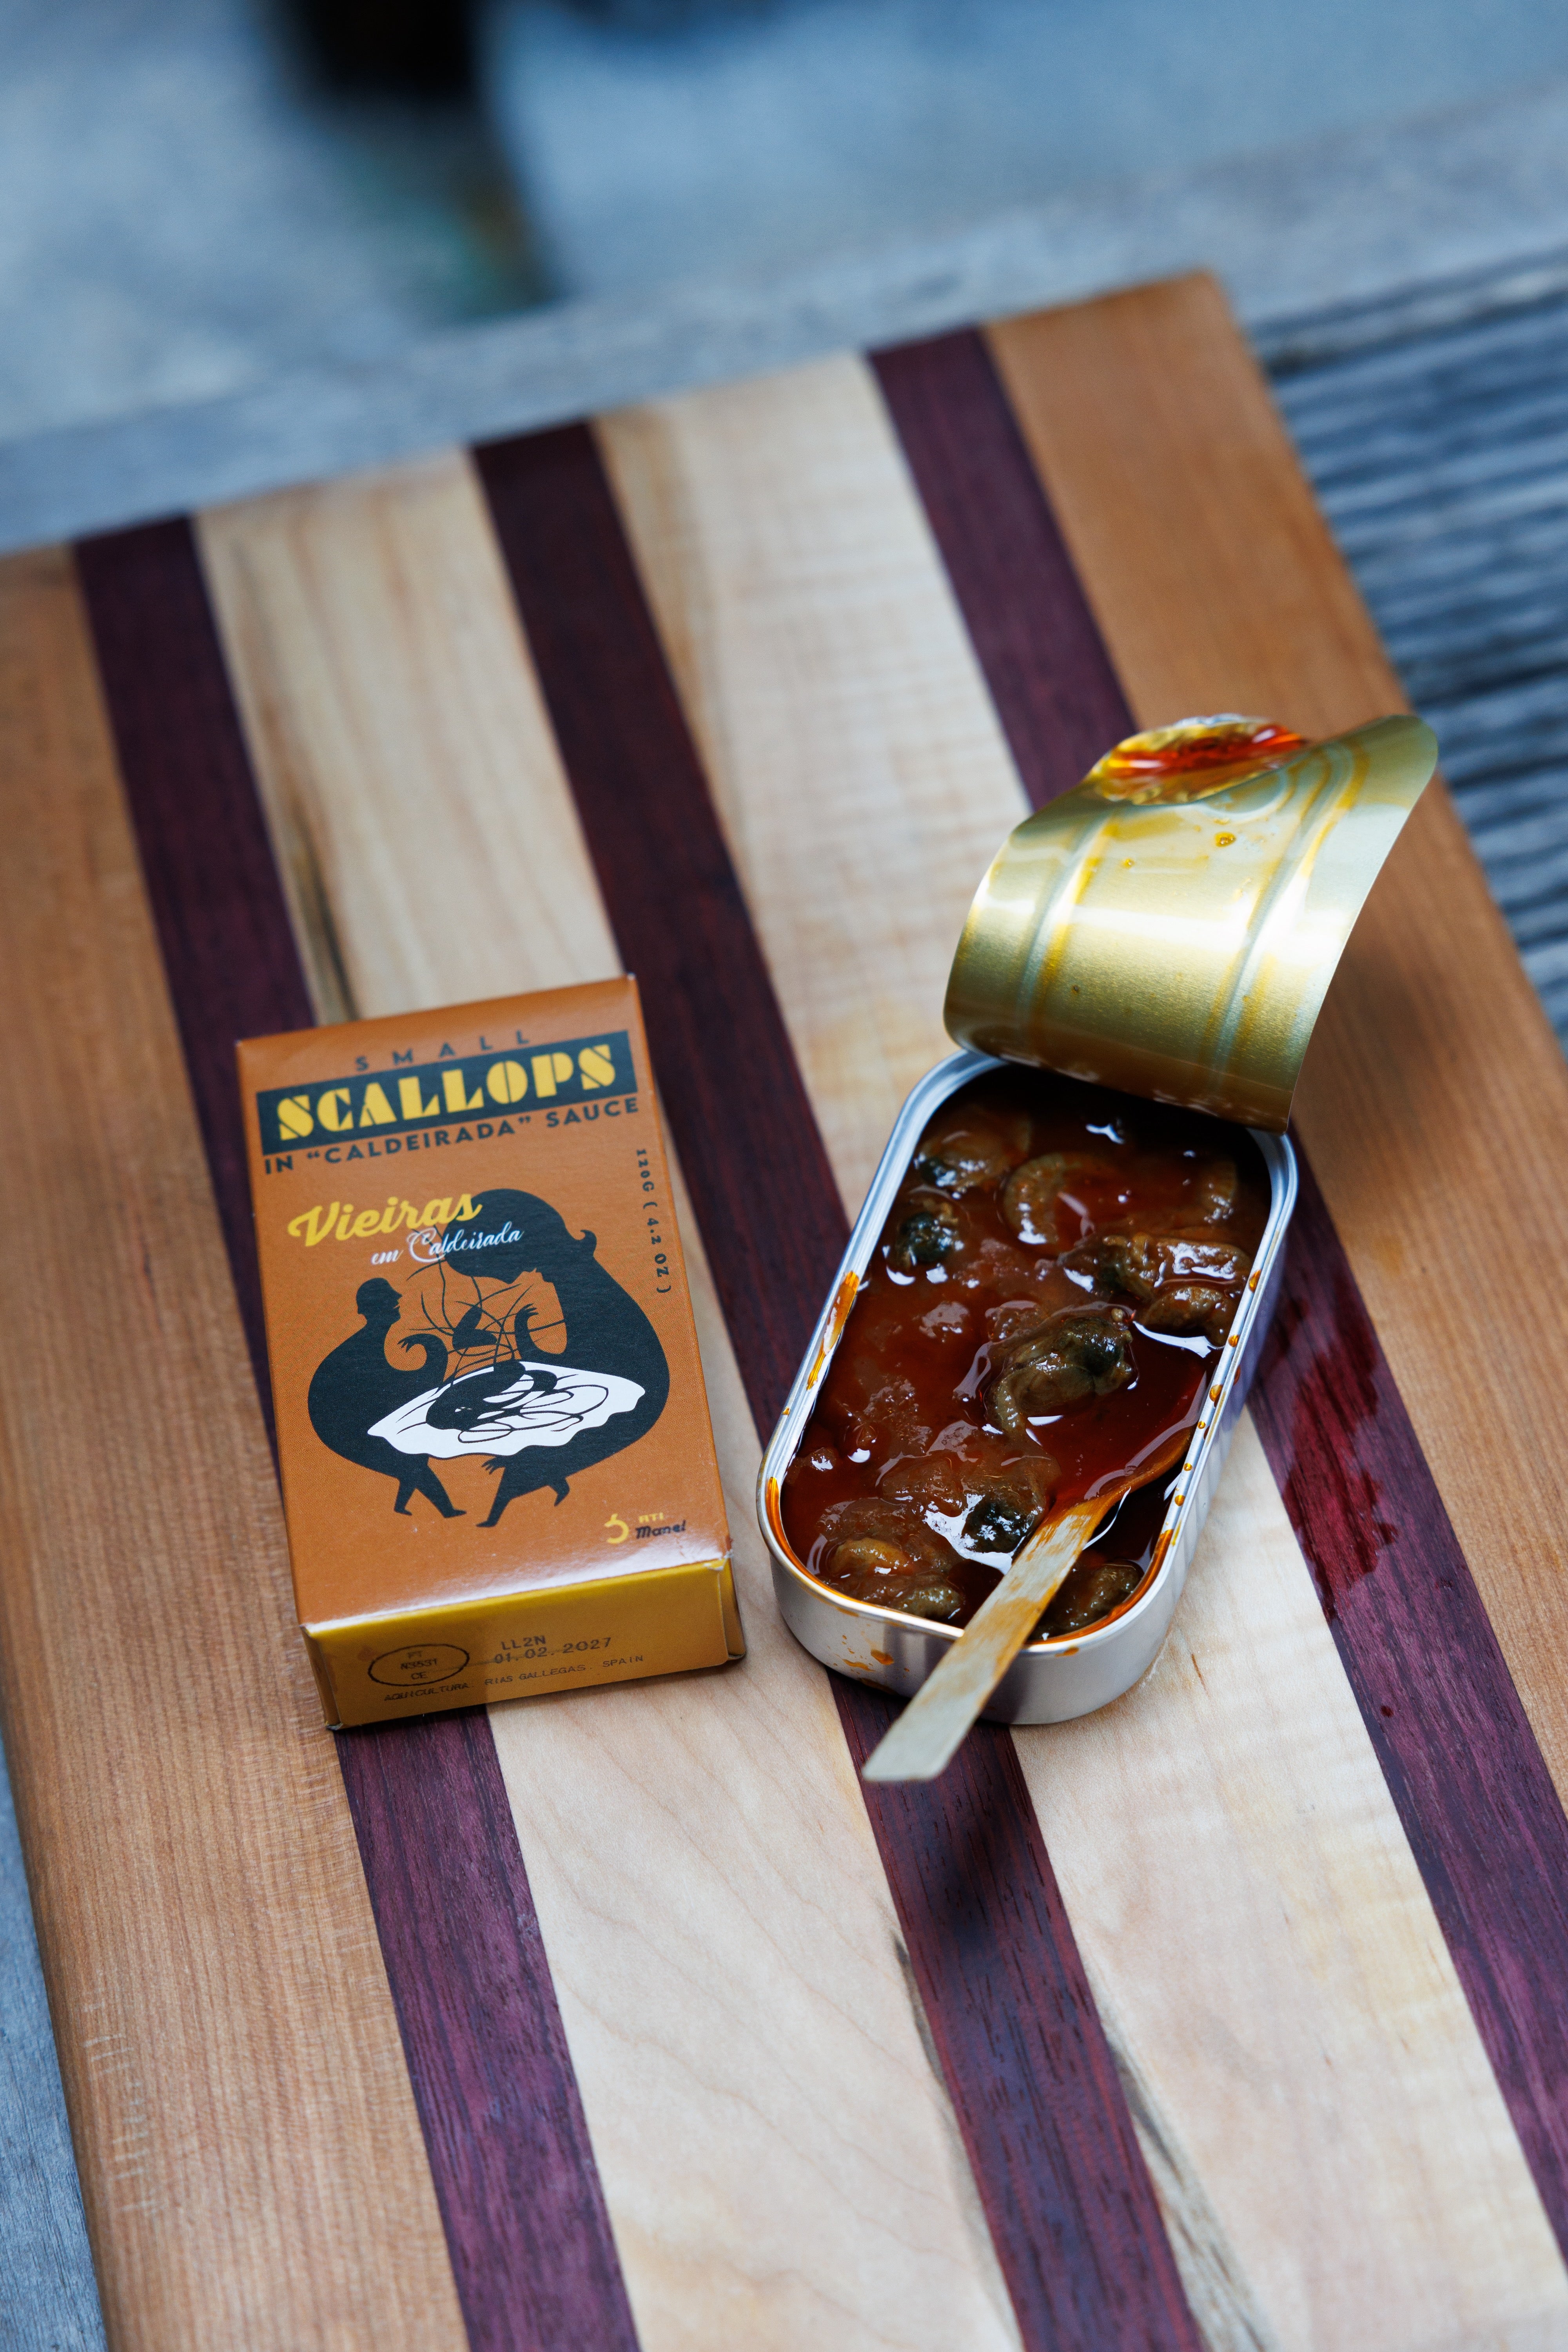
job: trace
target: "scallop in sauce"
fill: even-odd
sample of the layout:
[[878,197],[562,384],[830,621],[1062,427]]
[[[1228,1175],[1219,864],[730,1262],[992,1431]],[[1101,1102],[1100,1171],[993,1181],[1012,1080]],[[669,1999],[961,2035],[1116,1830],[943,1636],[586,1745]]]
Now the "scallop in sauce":
[[[793,1550],[814,1576],[853,1599],[943,1623],[964,1624],[1047,1509],[1114,1486],[1197,1420],[1213,1366],[1238,1307],[1266,1222],[1269,1190],[1259,1155],[1245,1129],[1036,1071],[987,1072],[941,1106],[918,1142],[782,1491],[783,1521]],[[1040,1623],[1041,1635],[1079,1633],[1122,1606],[1142,1584],[1152,1560],[1172,1481],[1163,1476],[1122,1501],[1073,1570]]]

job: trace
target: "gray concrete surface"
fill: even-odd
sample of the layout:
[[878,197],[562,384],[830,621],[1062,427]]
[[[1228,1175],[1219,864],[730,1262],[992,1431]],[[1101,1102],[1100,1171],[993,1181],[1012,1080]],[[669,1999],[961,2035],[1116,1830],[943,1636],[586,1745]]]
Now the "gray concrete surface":
[[[282,0],[0,0],[0,442],[174,407],[191,411],[291,379],[307,408],[367,373],[516,368],[524,408],[569,351],[648,352],[662,330],[637,323],[638,304],[681,288],[669,320],[700,373],[747,343],[725,333],[761,279],[777,281],[783,320],[759,358],[792,349],[789,321],[917,317],[917,283],[931,269],[994,310],[1208,257],[1228,271],[1249,314],[1279,307],[1258,282],[1278,266],[1285,301],[1324,299],[1497,257],[1568,240],[1559,114],[1540,103],[1554,75],[1568,77],[1568,14],[1519,0],[706,0],[620,10],[686,20],[663,35],[574,14],[558,0],[483,0],[485,84],[498,140],[487,142],[473,116],[332,107],[311,98],[277,31]],[[564,309],[555,332],[429,346],[471,320],[512,321],[546,284]],[[506,196],[503,145],[530,218]]]
[[573,295],[620,293],[740,270],[786,270],[856,246],[942,234],[1016,206],[1047,204],[1163,173],[1186,173],[1481,101],[1568,68],[1568,13],[1520,0],[756,0],[583,13],[561,0],[489,0],[489,96],[557,289]]
[[393,107],[333,108],[311,98],[256,0],[0,0],[0,437],[226,392],[300,365],[374,362],[444,327],[518,308],[534,284],[493,198],[500,167],[465,119],[437,114],[424,123]]
[[370,359],[286,370],[215,398],[183,400],[0,442],[0,548],[13,548],[388,461],[449,442],[483,438],[843,349],[889,341],[1195,266],[1217,267],[1248,324],[1568,250],[1568,78],[1526,92],[1379,130],[1347,132],[1258,157],[1204,165],[1016,210],[952,234],[869,247],[781,274],[758,273],[628,297],[572,301],[424,339]]

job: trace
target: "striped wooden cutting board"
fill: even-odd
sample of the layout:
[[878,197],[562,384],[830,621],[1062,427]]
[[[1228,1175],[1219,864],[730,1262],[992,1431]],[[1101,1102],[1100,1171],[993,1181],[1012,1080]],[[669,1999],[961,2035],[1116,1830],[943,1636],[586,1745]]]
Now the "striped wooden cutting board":
[[[854,1768],[888,1720],[879,1696],[826,1676],[781,1629],[750,1507],[757,1458],[896,1105],[942,1048],[942,981],[972,888],[1004,832],[1131,726],[1228,706],[1329,732],[1401,698],[1213,285],[1193,279],[7,561],[0,569],[7,1343],[0,1353],[0,1624],[5,1725],[109,2334],[113,2346],[721,2352],[1497,2347],[1568,2343],[1568,1583],[1564,1580],[1568,1076],[1445,798],[1429,793],[1378,887],[1330,1001],[1297,1105],[1309,1175],[1276,1336],[1166,1653],[1138,1691],[1079,1725],[976,1735],[936,1785],[863,1790]],[[638,971],[675,1148],[751,1651],[739,1669],[333,1737],[322,1730],[292,1616],[272,1467],[232,1042],[238,1035],[601,976]]]

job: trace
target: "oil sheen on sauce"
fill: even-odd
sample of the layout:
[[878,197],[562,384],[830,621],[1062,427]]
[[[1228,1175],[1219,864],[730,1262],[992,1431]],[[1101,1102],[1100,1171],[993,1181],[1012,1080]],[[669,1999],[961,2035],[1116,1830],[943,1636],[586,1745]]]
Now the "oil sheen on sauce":
[[[794,1554],[822,1581],[858,1601],[956,1625],[967,1622],[1047,1508],[1101,1493],[1166,1451],[1172,1433],[1195,1423],[1267,1221],[1268,1186],[1259,1154],[1243,1129],[1047,1074],[1011,1068],[975,1079],[938,1109],[921,1139],[877,1245],[782,1493],[784,1524]],[[1042,1634],[1077,1633],[1125,1603],[1149,1568],[1173,1484],[1169,1472],[1128,1496],[1103,1526],[1042,1619]]]

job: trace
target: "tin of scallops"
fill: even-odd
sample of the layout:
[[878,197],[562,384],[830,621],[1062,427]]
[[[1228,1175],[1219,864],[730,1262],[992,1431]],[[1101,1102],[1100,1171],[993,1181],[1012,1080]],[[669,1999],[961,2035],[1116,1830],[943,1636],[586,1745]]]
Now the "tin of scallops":
[[1333,970],[1378,870],[1436,765],[1436,741],[1420,720],[1400,716],[1312,743],[1275,723],[1223,714],[1133,736],[1009,837],[981,886],[954,959],[944,1015],[960,1050],[920,1081],[900,1113],[761,1470],[759,1508],[781,1610],[798,1640],[827,1665],[916,1699],[866,1764],[868,1779],[928,1779],[943,1767],[977,1714],[1016,1723],[1068,1720],[1121,1696],[1150,1668],[1168,1632],[1274,1307],[1298,1177],[1286,1129],[1296,1077]]
[[725,1514],[636,982],[623,980],[251,1041],[239,1047],[281,1473],[298,1612],[329,1723],[349,1725],[723,1664],[742,1653]]

